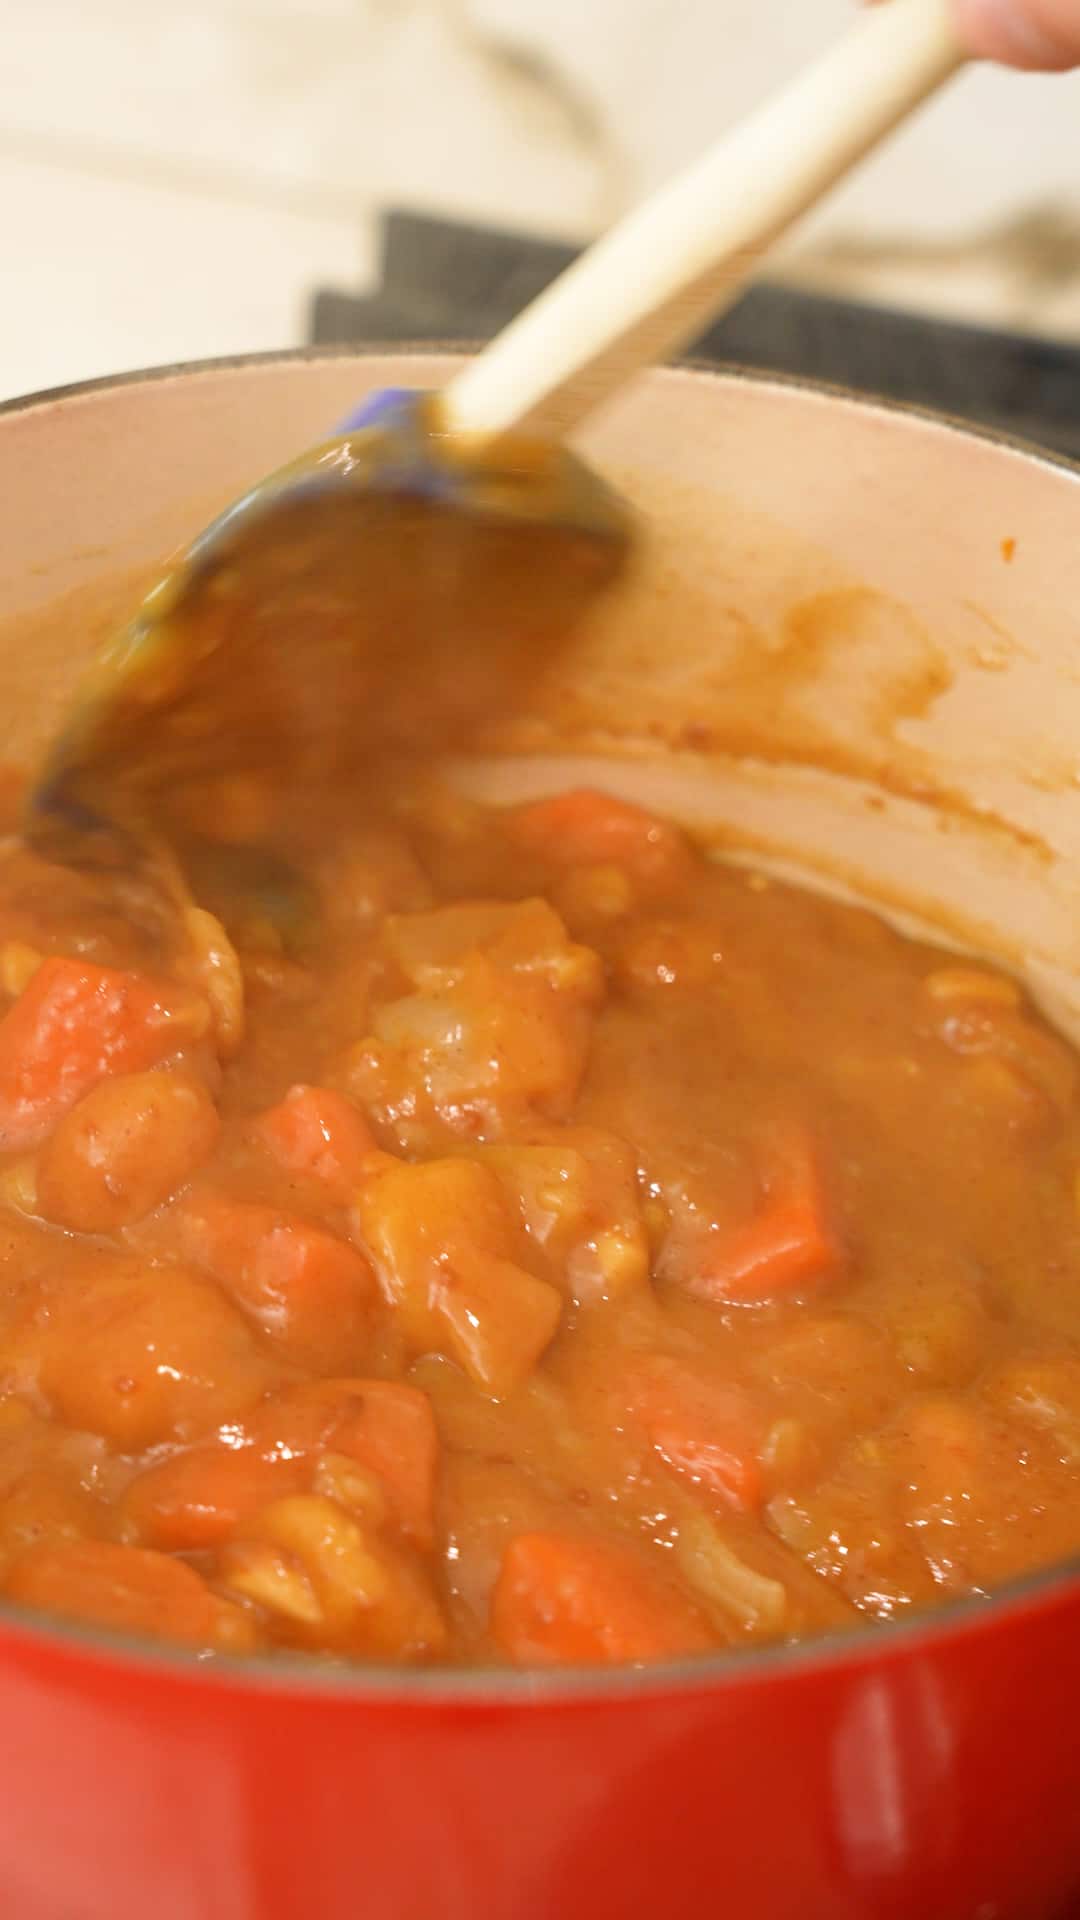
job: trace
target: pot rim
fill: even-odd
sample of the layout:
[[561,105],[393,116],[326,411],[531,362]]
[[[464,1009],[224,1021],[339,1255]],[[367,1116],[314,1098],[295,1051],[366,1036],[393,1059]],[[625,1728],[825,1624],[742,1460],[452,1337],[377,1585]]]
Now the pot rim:
[[[423,339],[398,341],[369,340],[266,350],[157,365],[99,376],[0,400],[0,418],[109,391],[188,377],[336,360],[445,356],[465,358],[482,350],[483,341]],[[1012,453],[1031,463],[1080,479],[1080,460],[1015,434],[944,411],[851,388],[839,383],[742,365],[690,357],[652,368],[643,377],[647,379],[689,377],[715,384],[742,384],[842,401],[858,411],[913,420]]]
[[[524,1706],[580,1705],[706,1694],[840,1668],[872,1666],[1005,1624],[1009,1616],[1046,1610],[1080,1596],[1080,1553],[1051,1567],[1005,1582],[988,1596],[972,1596],[866,1629],[848,1629],[757,1649],[734,1649],[655,1665],[517,1670],[490,1665],[471,1668],[408,1668],[345,1663],[331,1667],[299,1654],[201,1656],[142,1637],[54,1619],[0,1599],[0,1659],[7,1645],[34,1650],[155,1677],[178,1686],[187,1683],[245,1693],[328,1698],[344,1706],[514,1709]],[[105,375],[0,401],[0,423],[6,417],[121,389],[202,375],[336,360],[469,354],[477,343],[422,341],[340,343],[225,356]],[[1080,462],[1007,433],[913,404],[885,399],[827,382],[728,364],[690,360],[652,370],[647,378],[691,378],[715,384],[740,384],[842,401],[857,411],[905,419],[969,438],[1080,482]]]

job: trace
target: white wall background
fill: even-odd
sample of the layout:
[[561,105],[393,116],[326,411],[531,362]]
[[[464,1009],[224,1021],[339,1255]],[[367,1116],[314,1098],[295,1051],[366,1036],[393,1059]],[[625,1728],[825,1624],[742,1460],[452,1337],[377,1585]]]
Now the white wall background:
[[[181,11],[172,0],[0,0],[0,396],[133,365],[289,344],[302,338],[309,292],[319,283],[358,287],[371,275],[375,213],[389,201],[577,237],[595,230],[699,149],[850,19],[850,0],[195,0]],[[783,269],[806,280],[947,311],[1080,336],[1080,79],[1020,79],[985,70],[966,76],[831,201],[799,238]]]

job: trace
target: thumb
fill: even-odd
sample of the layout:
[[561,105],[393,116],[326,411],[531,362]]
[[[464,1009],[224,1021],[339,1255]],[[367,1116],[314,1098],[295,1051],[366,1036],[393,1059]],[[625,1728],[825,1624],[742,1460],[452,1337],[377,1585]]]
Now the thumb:
[[1080,0],[954,0],[956,18],[967,48],[974,57],[988,59],[1029,70],[1060,71],[1080,64]]

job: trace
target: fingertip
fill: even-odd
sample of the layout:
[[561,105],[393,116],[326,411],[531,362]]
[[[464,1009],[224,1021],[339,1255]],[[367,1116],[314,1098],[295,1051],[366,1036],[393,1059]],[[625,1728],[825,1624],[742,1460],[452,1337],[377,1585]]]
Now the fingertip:
[[973,58],[995,61],[1025,71],[1063,71],[1080,63],[1080,11],[1072,0],[954,0],[955,15],[964,44]]

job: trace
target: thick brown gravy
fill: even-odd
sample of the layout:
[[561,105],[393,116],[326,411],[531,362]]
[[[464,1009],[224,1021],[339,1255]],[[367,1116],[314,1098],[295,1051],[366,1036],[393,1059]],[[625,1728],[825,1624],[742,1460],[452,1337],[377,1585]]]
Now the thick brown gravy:
[[974,1593],[1080,1550],[1080,1126],[1075,1059],[1005,976],[898,937],[869,915],[715,863],[668,824],[590,791],[499,812],[461,799],[414,773],[309,869],[319,912],[290,945],[268,922],[196,920],[191,951],[173,960],[81,877],[9,843],[0,874],[0,1580],[8,1598],[48,1611],[160,1635],[203,1650],[297,1649],[351,1659],[465,1663],[638,1661],[868,1624]]

